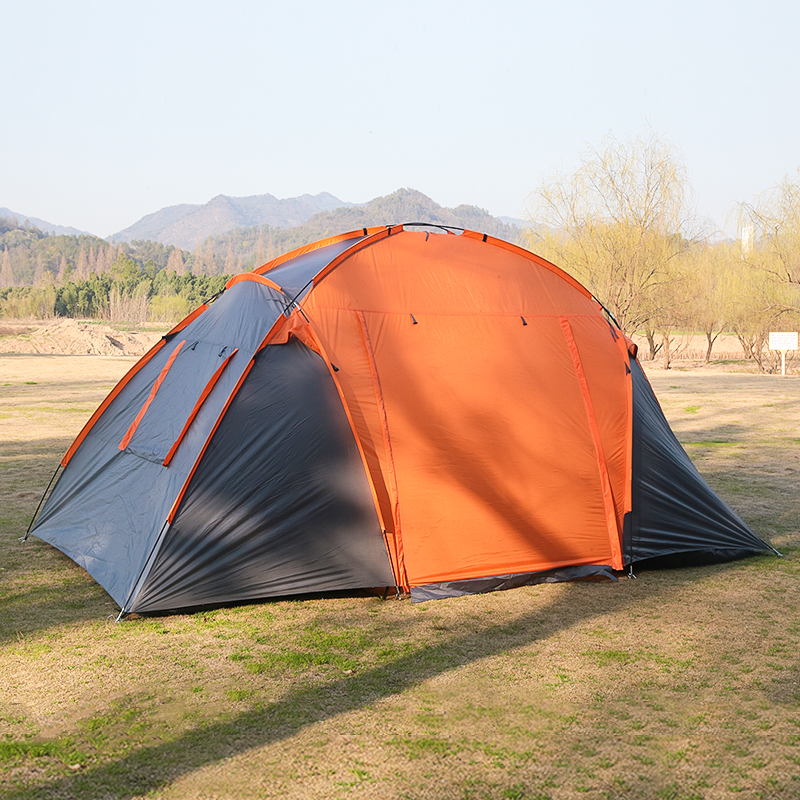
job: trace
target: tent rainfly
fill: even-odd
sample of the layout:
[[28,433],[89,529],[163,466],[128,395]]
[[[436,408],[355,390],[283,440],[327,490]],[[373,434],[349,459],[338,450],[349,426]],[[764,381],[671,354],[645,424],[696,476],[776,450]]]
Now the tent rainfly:
[[517,246],[472,231],[411,224],[362,229],[305,246],[231,280],[218,298],[201,306],[161,339],[120,381],[87,423],[60,463],[63,468],[31,531],[83,566],[120,606],[120,614],[177,610],[281,596],[371,587],[393,587],[420,600],[596,575],[655,560],[691,563],[727,560],[770,548],[707,486],[672,433],[637,359],[635,346],[585,288],[556,266]]

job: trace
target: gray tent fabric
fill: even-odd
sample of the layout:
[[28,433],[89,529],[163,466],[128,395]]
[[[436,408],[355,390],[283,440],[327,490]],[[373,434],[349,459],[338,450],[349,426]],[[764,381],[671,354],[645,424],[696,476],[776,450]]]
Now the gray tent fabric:
[[268,274],[271,280],[279,284],[287,295],[294,299],[300,299],[309,291],[311,282],[315,276],[335,258],[365,238],[363,235],[324,246],[294,258],[270,270]]
[[312,592],[393,585],[394,581],[366,476],[335,387],[321,358],[296,340],[263,350],[216,433],[183,501],[140,594],[132,601],[132,611],[150,611]]
[[[61,550],[90,573],[120,606],[124,605],[155,545],[171,507],[183,485],[223,407],[257,347],[286,306],[286,300],[277,290],[248,280],[231,286],[207,311],[177,334],[134,376],[97,421],[58,480],[32,532]],[[168,468],[162,462],[215,369],[237,348],[236,352],[196,416]],[[126,448],[120,450],[120,444],[148,398],[172,354],[176,356]],[[246,314],[250,322],[243,327],[240,315]]]
[[[689,561],[691,554],[707,553],[709,562],[725,560],[725,550],[732,556],[769,549],[706,483],[674,435],[638,362],[632,359],[633,423],[632,506],[631,523],[623,539],[623,549],[627,564],[683,553]],[[708,551],[718,551],[716,558]]]
[[531,573],[495,576],[477,579],[469,579],[412,587],[410,592],[411,602],[423,602],[428,600],[462,596],[468,594],[476,594],[547,583],[567,582],[585,579],[604,579],[614,581],[618,579],[609,565],[579,565],[575,566],[552,569]]

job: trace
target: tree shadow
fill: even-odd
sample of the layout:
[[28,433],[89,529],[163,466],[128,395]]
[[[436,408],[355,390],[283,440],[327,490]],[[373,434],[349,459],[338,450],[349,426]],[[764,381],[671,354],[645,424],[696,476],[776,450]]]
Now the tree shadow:
[[118,381],[112,378],[88,379],[84,380],[77,378],[66,381],[62,381],[49,378],[44,380],[25,383],[15,381],[12,386],[3,386],[3,401],[9,405],[27,405],[33,402],[37,406],[45,406],[55,403],[64,403],[64,397],[52,397],[42,396],[42,387],[50,387],[54,391],[56,386],[60,396],[66,393],[72,394],[66,399],[72,403],[90,405],[98,405],[103,398],[113,387]]
[[[671,573],[666,594],[663,581],[610,583],[580,582],[564,585],[550,605],[500,623],[477,625],[474,629],[435,644],[424,644],[383,663],[316,685],[295,688],[276,701],[219,722],[204,723],[167,742],[145,746],[126,755],[81,772],[19,790],[8,796],[23,800],[68,797],[99,797],[123,800],[148,794],[194,771],[224,759],[295,736],[305,728],[409,690],[426,681],[469,664],[542,641],[573,626],[634,607],[643,600],[642,593],[662,595],[680,592],[685,583],[697,579],[698,570],[687,569]],[[384,624],[379,615],[373,624],[376,629]],[[470,603],[468,598],[451,602]],[[702,569],[725,570],[723,566]]]
[[21,541],[60,458],[73,440],[67,438],[55,437],[17,442],[4,442],[0,459],[0,485],[2,537],[0,541],[0,562],[3,567],[3,581],[0,585],[0,641],[27,636],[59,625],[105,617],[111,610],[109,597],[88,575],[84,570],[56,549],[32,536],[25,543]]

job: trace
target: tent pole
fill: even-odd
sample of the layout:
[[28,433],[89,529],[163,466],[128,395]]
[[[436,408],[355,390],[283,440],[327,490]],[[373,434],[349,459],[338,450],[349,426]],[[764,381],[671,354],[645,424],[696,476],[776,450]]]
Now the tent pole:
[[120,622],[123,616],[126,612],[126,608],[137,592],[139,588],[146,571],[160,548],[160,546],[166,532],[171,527],[168,518],[164,524],[136,580],[133,585],[129,594],[121,608],[118,616],[115,622]]
[[24,536],[18,540],[23,543],[26,542],[34,525],[34,523],[45,500],[61,467],[61,463],[59,462],[39,502]]

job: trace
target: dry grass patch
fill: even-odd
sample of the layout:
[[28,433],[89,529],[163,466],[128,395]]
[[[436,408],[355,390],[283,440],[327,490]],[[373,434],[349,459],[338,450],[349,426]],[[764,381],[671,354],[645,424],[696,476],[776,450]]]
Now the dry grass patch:
[[635,580],[548,585],[416,605],[367,597],[338,597],[268,603],[112,623],[113,602],[80,568],[41,541],[17,542],[58,459],[92,410],[132,361],[95,357],[0,357],[0,451],[0,795],[12,798],[454,798],[800,798],[800,624],[800,536],[796,489],[800,449],[798,381],[794,378],[673,371],[650,376],[674,429],[707,479],[753,528],[786,552],[785,557],[763,556],[728,565],[643,573]]

